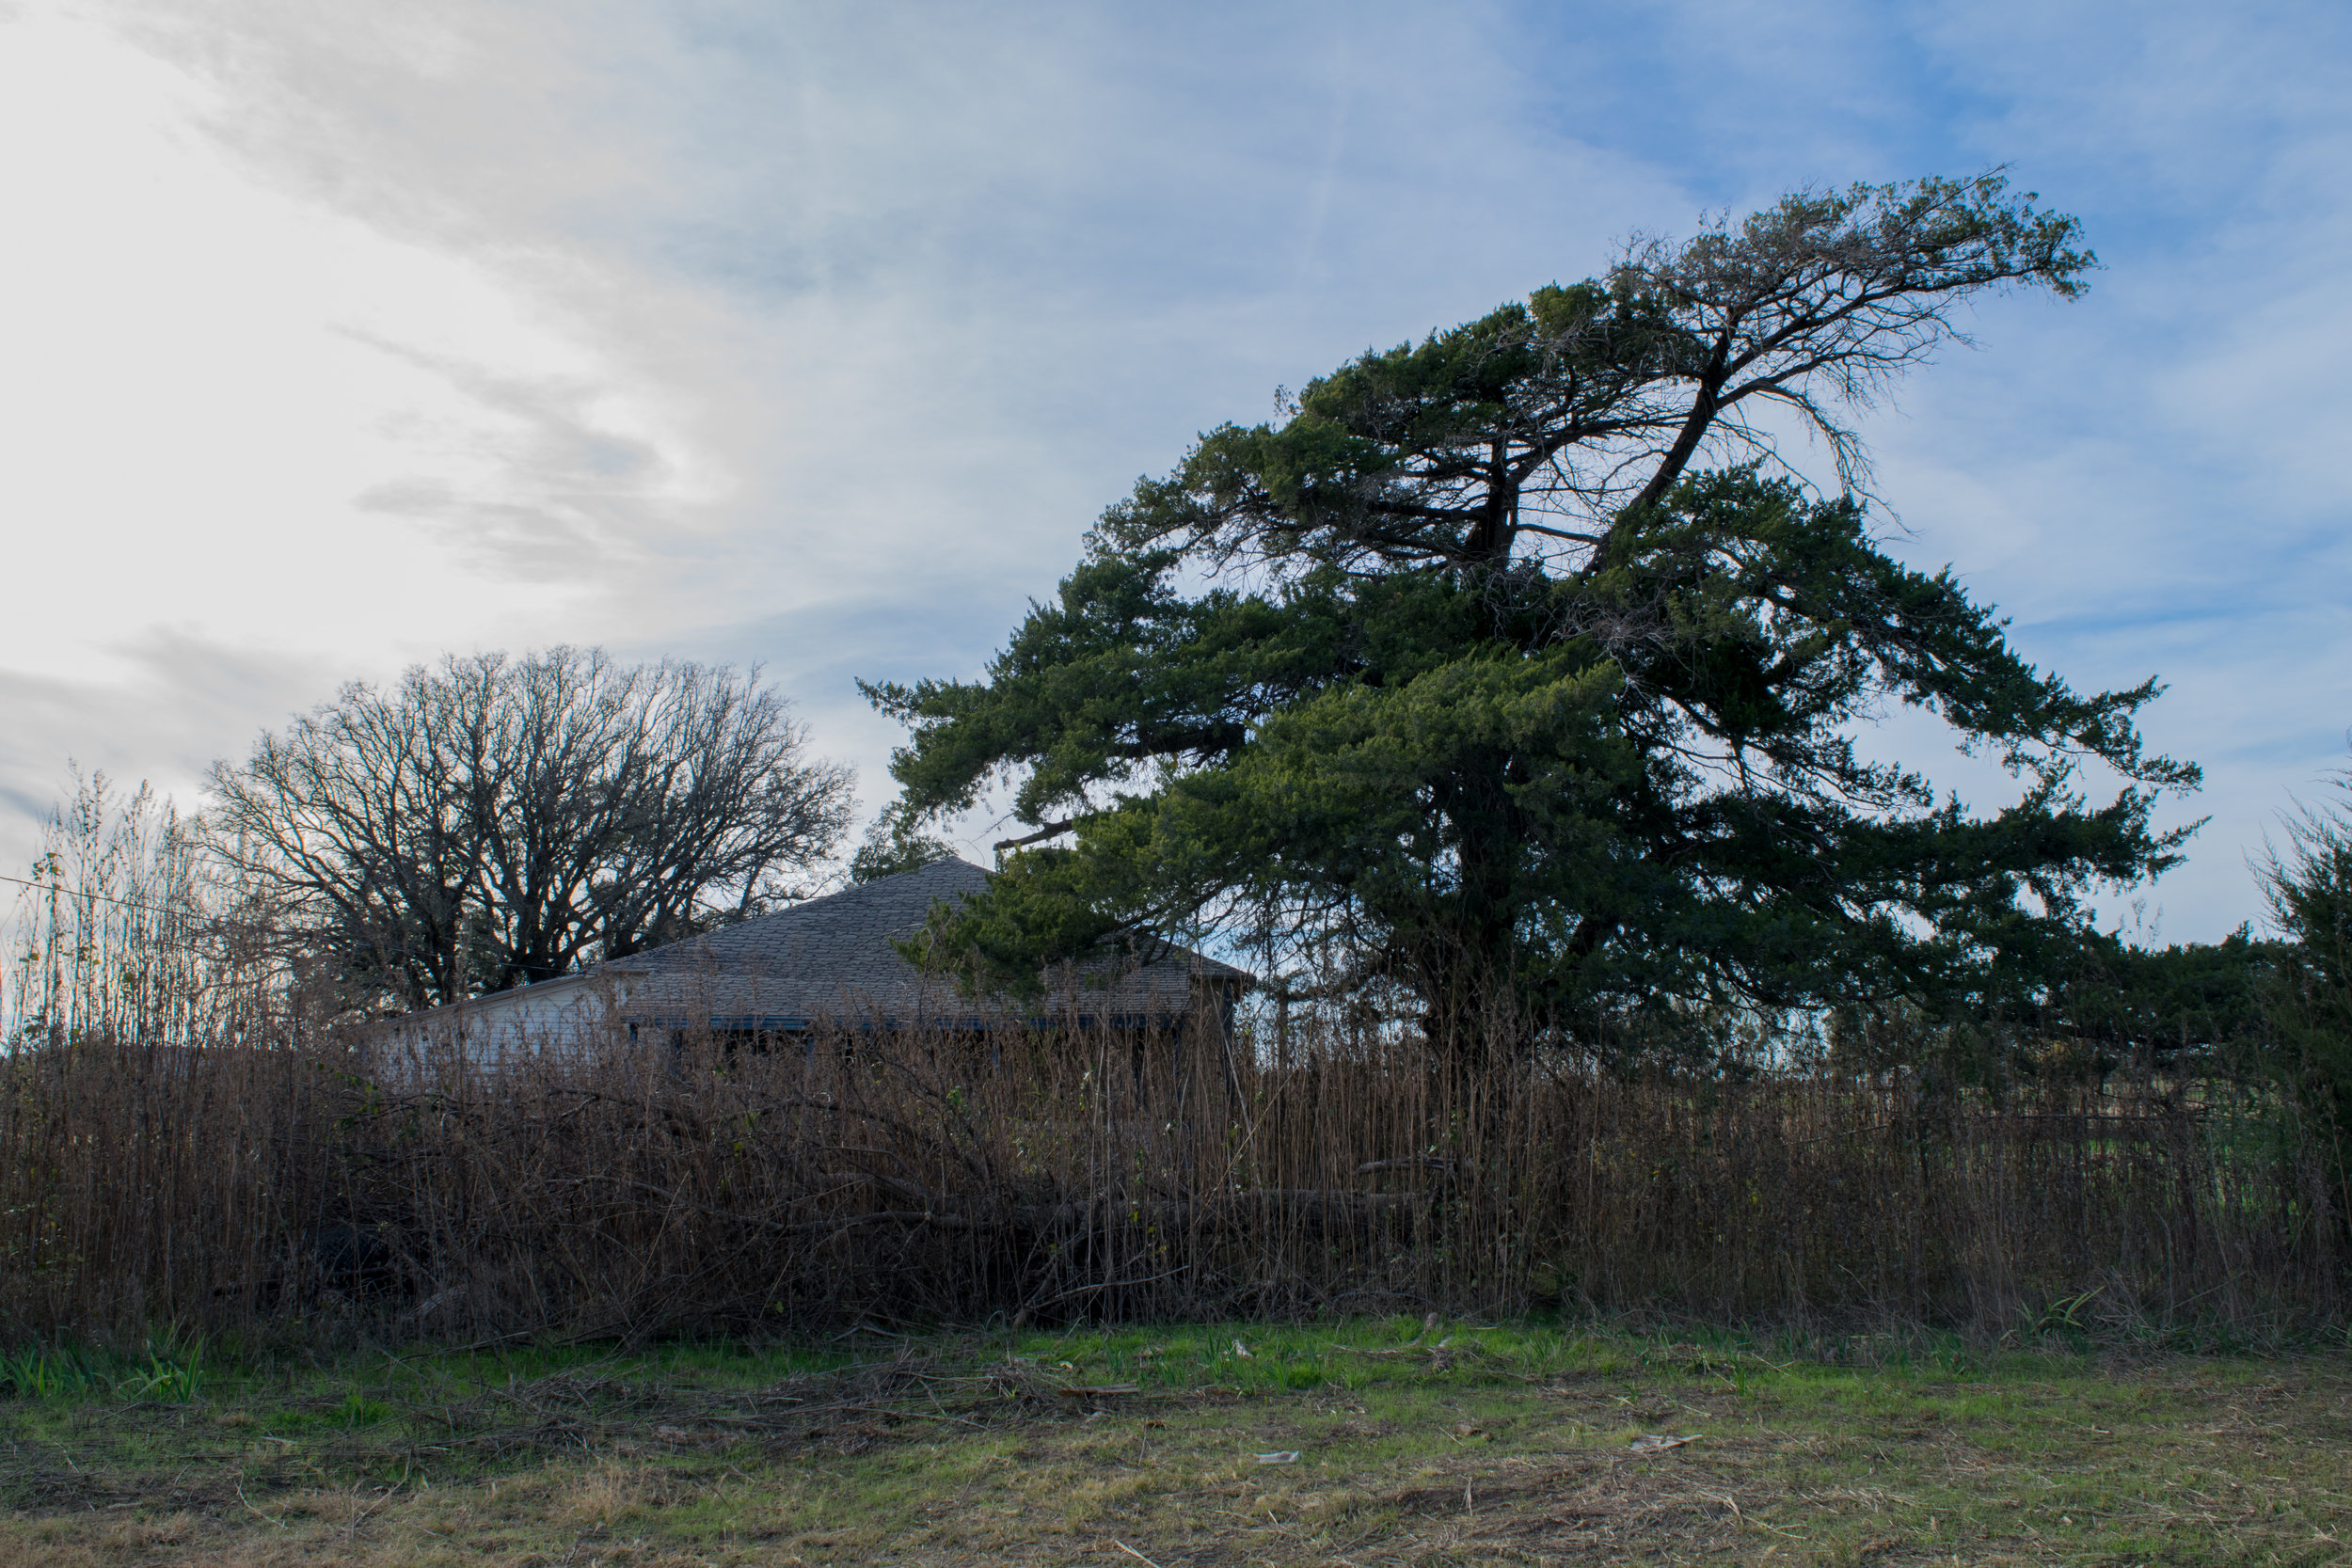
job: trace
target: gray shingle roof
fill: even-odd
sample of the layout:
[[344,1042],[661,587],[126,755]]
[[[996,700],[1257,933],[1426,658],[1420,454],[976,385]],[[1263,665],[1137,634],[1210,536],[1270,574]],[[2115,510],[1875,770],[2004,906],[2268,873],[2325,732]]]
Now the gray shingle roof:
[[1193,1004],[1196,979],[1248,985],[1247,973],[1171,943],[1153,961],[1138,965],[1110,960],[1080,967],[1041,1003],[986,1005],[960,996],[950,979],[917,970],[892,944],[918,933],[936,904],[953,906],[987,888],[990,872],[952,858],[614,962],[611,970],[645,976],[633,986],[622,1011],[640,1020],[787,1027],[823,1018],[906,1022],[1019,1012],[1127,1017],[1182,1012]]

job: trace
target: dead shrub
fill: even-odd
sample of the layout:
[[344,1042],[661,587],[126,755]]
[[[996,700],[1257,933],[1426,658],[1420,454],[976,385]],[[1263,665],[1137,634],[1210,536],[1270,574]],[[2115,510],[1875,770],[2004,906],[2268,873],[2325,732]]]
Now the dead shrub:
[[1419,1308],[1508,1310],[1564,1304],[1736,1319],[1874,1320],[2154,1333],[2184,1320],[2279,1323],[2333,1317],[2343,1298],[2323,1163],[2304,1152],[2275,1099],[2149,1075],[1961,1092],[1920,1073],[1632,1074],[1539,1057],[1451,1069],[1395,1036],[1289,1041],[1287,1067],[1214,1031],[1142,1033],[1039,1025],[984,1036],[847,1028],[816,1037],[608,1039],[482,1058],[456,1045],[145,1046],[106,1038],[25,1045],[0,1063],[1,1309],[18,1332],[142,1332],[154,1324],[470,1340],[537,1335],[625,1338],[834,1323],[1026,1322]]

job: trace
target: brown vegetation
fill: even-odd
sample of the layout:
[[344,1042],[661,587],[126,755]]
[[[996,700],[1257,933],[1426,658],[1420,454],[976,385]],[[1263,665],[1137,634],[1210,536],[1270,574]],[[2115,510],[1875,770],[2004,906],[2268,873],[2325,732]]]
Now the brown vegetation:
[[2319,1323],[2344,1308],[2343,1194],[2289,1099],[2181,1062],[2024,1060],[1972,1077],[1938,1060],[1938,1037],[1845,1039],[1836,1052],[1642,1071],[1530,1051],[1433,1061],[1411,1030],[1340,1013],[1284,1018],[1261,1050],[1251,1030],[1155,1036],[1051,1026],[983,1037],[846,1029],[815,1040],[604,1037],[506,1056],[325,1027],[250,922],[135,916],[183,900],[135,845],[36,909],[15,973],[13,1046],[0,1060],[0,1330],[133,1338],[158,1327],[475,1340],[524,1336],[646,1338],[693,1330],[826,1323],[1034,1322],[1591,1305],[1727,1318],[1935,1323],[1996,1334],[2032,1314],[2094,1312],[2144,1322]]
[[390,1064],[358,1044],[165,1046],[90,1037],[19,1049],[0,1105],[0,1220],[8,1321],[19,1332],[343,1321],[393,1338],[557,1334],[629,1338],[757,1323],[1168,1317],[1397,1307],[1657,1307],[1720,1317],[1889,1316],[1999,1330],[2053,1302],[2097,1291],[2100,1310],[2154,1317],[2327,1318],[2342,1305],[2328,1191],[2273,1101],[2196,1094],[2158,1078],[1961,1093],[1910,1071],[1859,1079],[1824,1071],[1737,1084],[1535,1065],[1458,1080],[1428,1071],[1406,1045],[1334,1041],[1309,1065],[1279,1070],[1216,1043],[1041,1032],[997,1042],[858,1035],[765,1052],[707,1040],[549,1053],[486,1071],[453,1050]]

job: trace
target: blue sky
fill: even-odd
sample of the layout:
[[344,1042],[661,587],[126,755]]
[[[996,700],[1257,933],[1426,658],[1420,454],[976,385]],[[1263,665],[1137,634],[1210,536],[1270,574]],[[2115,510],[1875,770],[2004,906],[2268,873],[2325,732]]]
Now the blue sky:
[[[2337,455],[2352,318],[2340,283],[2352,243],[2352,22],[2341,7],[1756,5],[1022,7],[453,3],[341,10],[254,0],[170,7],[0,0],[0,183],[35,238],[1,253],[0,523],[15,600],[0,641],[0,857],[20,861],[68,756],[194,798],[204,765],[334,689],[447,650],[568,641],[765,666],[879,805],[893,729],[863,708],[850,678],[972,673],[1069,564],[1092,516],[1216,422],[1264,417],[1276,388],[1606,264],[1616,242],[1813,185],[2012,166],[2017,182],[2083,218],[2106,266],[2083,302],[1992,301],[1972,323],[1980,344],[1916,375],[1866,421],[1899,554],[1957,571],[2007,614],[2025,652],[2085,686],[2169,680],[2146,729],[2210,771],[2192,862],[2107,918],[2162,940],[2216,937],[2260,911],[2246,859],[2280,809],[2343,761],[2352,715],[2352,549]],[[1998,784],[1918,726],[1891,725],[1880,743],[1984,800]]]

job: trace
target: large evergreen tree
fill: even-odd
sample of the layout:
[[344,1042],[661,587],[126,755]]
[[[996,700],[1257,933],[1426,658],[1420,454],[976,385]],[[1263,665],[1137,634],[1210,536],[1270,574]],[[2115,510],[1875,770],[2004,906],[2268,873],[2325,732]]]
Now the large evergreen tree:
[[[2090,265],[2074,221],[2010,195],[1998,175],[1801,195],[1683,244],[1636,243],[1606,278],[1543,289],[1476,322],[1348,363],[1297,393],[1280,424],[1220,428],[1105,515],[1055,600],[1036,607],[981,681],[870,686],[868,696],[914,731],[894,763],[909,833],[1009,783],[1020,822],[993,892],[933,932],[987,984],[1027,984],[1042,963],[1112,937],[1213,927],[1320,956],[1327,986],[1389,985],[1418,998],[1432,1034],[1458,1045],[1589,1029],[1668,997],[1804,1006],[1896,995],[1950,1002],[2032,980],[2080,931],[2086,885],[2139,879],[2170,863],[2178,841],[2149,824],[2158,789],[2195,786],[2195,768],[2142,753],[2133,717],[2157,687],[2082,695],[2024,660],[1956,580],[1895,562],[1869,531],[1864,453],[1839,417],[1958,334],[1953,309],[1979,293],[2024,286],[2073,296]],[[1865,759],[1853,736],[1887,701],[1928,707],[2021,777],[2018,800],[1982,815],[1937,796],[1918,771]],[[1774,424],[1824,439],[1841,482],[1835,496],[1808,489],[1777,462]],[[2104,805],[2083,799],[2074,770],[2088,757],[2126,781]]]

